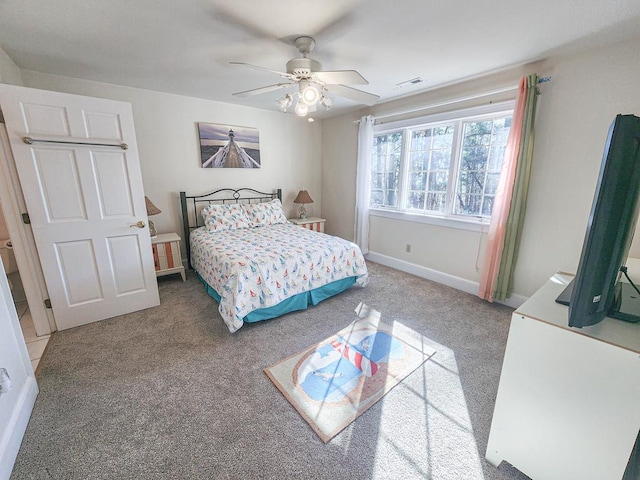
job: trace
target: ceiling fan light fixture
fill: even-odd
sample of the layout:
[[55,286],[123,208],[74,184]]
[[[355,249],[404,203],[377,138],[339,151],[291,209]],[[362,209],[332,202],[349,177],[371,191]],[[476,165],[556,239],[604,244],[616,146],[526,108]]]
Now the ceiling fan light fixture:
[[311,106],[316,104],[320,98],[320,94],[317,88],[316,89],[313,85],[306,81],[300,81],[300,97],[303,102],[307,105]]
[[322,95],[319,102],[326,110],[329,110],[331,107],[333,103],[333,99],[331,97],[327,97],[323,95]]
[[282,112],[286,112],[291,105],[293,101],[293,98],[291,94],[287,93],[287,94],[280,98],[276,100],[276,104],[278,107]]
[[[347,86],[352,84],[359,85],[368,85],[367,81],[361,74],[354,70],[346,70],[326,71],[322,69],[322,63],[307,56],[315,47],[315,41],[312,37],[303,35],[296,38],[293,43],[303,57],[293,58],[287,62],[285,72],[278,71],[242,62],[230,62],[236,65],[241,65],[276,74],[287,80],[277,84],[234,93],[233,96],[248,97],[290,88],[289,93],[274,101],[281,112],[287,112],[291,107],[298,116],[304,117],[315,112],[319,104],[327,110],[331,108],[335,97],[343,97],[360,104],[373,105],[379,100],[379,96]],[[408,83],[414,83],[422,79],[413,79]],[[328,92],[331,96],[324,96]]]
[[296,115],[303,117],[305,117],[308,113],[309,109],[307,105],[301,101],[298,101],[295,107],[295,111]]

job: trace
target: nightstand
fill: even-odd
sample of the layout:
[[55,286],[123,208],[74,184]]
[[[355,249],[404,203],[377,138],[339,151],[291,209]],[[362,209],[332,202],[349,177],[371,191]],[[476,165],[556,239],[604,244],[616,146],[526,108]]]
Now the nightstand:
[[308,217],[304,219],[296,218],[292,218],[288,220],[295,224],[311,230],[324,233],[324,224],[326,220],[322,218],[314,217]]
[[180,248],[180,242],[181,238],[175,233],[167,233],[163,234],[159,234],[154,238],[151,239],[155,268],[157,277],[171,274],[180,273],[183,281],[186,281],[185,269],[182,263]]

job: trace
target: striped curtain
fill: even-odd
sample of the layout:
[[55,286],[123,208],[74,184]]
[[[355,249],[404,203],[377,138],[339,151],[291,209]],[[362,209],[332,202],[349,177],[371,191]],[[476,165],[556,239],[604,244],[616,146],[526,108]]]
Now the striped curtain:
[[535,112],[536,108],[538,76],[534,74],[524,77],[520,80],[512,124],[507,144],[499,183],[494,202],[484,259],[482,266],[480,285],[478,296],[489,301],[505,299],[512,294],[513,276],[524,219],[533,151]]

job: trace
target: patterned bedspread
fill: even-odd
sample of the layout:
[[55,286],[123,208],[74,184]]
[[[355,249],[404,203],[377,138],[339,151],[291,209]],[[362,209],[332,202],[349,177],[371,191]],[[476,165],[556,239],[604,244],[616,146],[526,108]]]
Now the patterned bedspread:
[[243,325],[242,319],[249,313],[257,309],[271,307],[292,296],[349,277],[357,277],[356,283],[364,287],[368,282],[368,273],[362,253],[356,244],[337,237],[315,232],[290,223],[262,227],[238,229],[220,232],[213,232],[204,227],[193,230],[190,236],[192,265],[200,275],[221,297],[219,310],[231,333],[237,330]]

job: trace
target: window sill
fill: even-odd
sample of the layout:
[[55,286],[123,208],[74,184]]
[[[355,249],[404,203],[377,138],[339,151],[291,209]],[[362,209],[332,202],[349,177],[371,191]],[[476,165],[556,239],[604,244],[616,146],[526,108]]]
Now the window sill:
[[416,214],[405,212],[394,211],[383,209],[373,208],[369,210],[370,215],[380,217],[412,222],[465,230],[483,232],[488,231],[489,221],[487,220],[460,218],[443,217],[420,214]]

